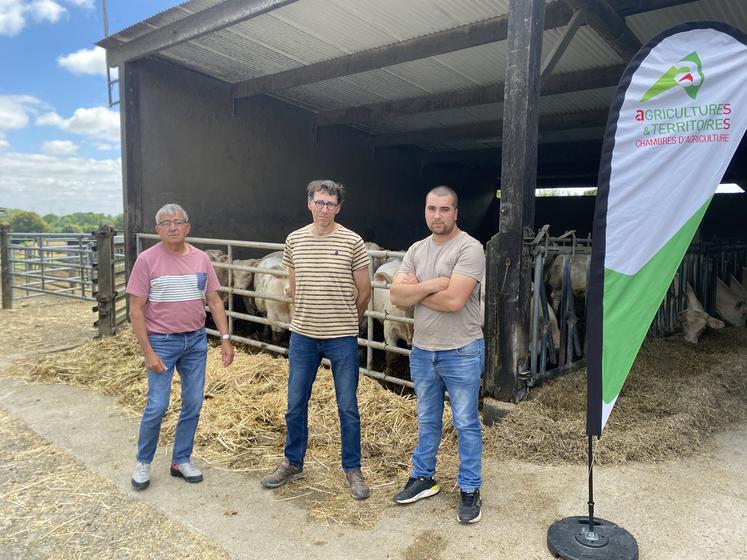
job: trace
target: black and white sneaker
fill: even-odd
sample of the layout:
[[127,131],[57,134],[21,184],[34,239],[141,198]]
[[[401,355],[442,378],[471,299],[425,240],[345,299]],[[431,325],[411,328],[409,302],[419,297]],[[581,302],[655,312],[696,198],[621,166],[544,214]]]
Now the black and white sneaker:
[[422,499],[430,497],[440,492],[440,488],[436,481],[432,478],[418,477],[410,477],[404,488],[393,497],[394,501],[400,504],[406,504],[415,502]]
[[461,491],[461,496],[457,520],[461,523],[466,524],[475,523],[479,521],[481,517],[481,504],[480,491],[476,490],[473,492],[469,492]]

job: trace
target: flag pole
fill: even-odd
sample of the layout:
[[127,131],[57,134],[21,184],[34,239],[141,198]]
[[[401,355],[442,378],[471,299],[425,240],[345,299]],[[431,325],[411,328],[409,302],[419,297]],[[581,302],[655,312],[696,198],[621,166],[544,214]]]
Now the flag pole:
[[638,560],[639,556],[637,542],[631,533],[616,524],[594,516],[593,481],[593,434],[588,433],[588,516],[574,516],[561,519],[552,524],[548,530],[547,537],[547,547],[556,558],[562,558],[566,560],[583,560],[592,557],[614,558],[618,560]]

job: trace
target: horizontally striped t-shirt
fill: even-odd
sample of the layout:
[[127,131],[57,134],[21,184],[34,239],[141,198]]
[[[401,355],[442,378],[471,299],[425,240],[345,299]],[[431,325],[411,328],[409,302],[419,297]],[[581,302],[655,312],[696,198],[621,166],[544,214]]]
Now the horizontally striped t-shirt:
[[206,294],[217,291],[220,286],[218,279],[208,255],[204,252],[190,245],[188,255],[176,255],[165,248],[159,243],[139,254],[127,283],[126,293],[147,299],[144,311],[147,332],[165,334],[194,331],[203,327],[205,322],[205,306]]
[[308,337],[326,339],[358,335],[358,320],[355,299],[353,272],[369,266],[369,258],[361,237],[354,232],[338,224],[334,232],[325,236],[317,236],[312,233],[312,224],[290,233],[285,242],[283,265],[295,271],[295,300],[290,330]]

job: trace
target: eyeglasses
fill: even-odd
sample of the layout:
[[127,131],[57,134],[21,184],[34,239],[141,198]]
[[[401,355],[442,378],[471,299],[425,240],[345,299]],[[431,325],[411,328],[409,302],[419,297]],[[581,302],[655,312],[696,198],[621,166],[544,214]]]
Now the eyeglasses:
[[177,227],[179,227],[183,226],[188,223],[184,220],[165,220],[158,222],[158,226],[166,227],[167,228],[173,225]]
[[322,209],[326,206],[328,210],[333,210],[339,206],[339,203],[331,201],[314,200],[312,201],[317,209]]

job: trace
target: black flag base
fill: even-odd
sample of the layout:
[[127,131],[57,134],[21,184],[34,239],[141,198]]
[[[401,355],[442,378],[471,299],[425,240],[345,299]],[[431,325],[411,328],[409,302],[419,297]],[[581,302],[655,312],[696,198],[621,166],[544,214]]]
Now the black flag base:
[[557,558],[562,558],[566,560],[638,560],[639,556],[637,543],[633,535],[623,528],[611,522],[598,518],[594,518],[594,532],[589,532],[589,516],[574,516],[555,521],[548,530],[547,539],[548,550]]

